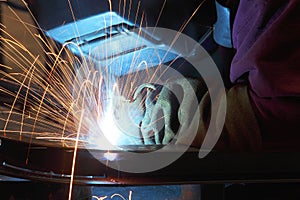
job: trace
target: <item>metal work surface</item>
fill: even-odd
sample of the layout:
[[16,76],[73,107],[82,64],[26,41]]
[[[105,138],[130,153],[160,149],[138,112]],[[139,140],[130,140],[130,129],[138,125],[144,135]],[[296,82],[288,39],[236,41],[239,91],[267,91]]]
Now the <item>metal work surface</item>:
[[[185,153],[182,157],[170,165],[160,170],[148,173],[136,174],[138,173],[127,173],[109,168],[108,166],[97,160],[91,155],[89,151],[79,149],[76,160],[76,168],[74,176],[74,184],[110,185],[114,184],[119,185],[141,185],[195,183],[258,182],[283,182],[300,181],[300,170],[299,153],[261,153],[257,154],[253,153],[231,153],[211,152],[205,159],[199,159],[197,149],[191,149]],[[5,139],[1,139],[2,143],[0,149],[1,165],[0,170],[2,174],[21,178],[48,182],[69,183],[70,178],[73,154],[73,149],[47,147],[39,145],[30,145],[27,143],[17,142]],[[118,162],[121,166],[123,162],[134,162],[127,157],[123,157],[124,151],[114,151],[118,158],[110,162]],[[96,150],[98,155],[104,158],[107,151]],[[154,147],[150,147],[146,151],[144,146],[143,150],[137,148],[136,152],[145,152]],[[286,163],[293,163],[291,166]]]

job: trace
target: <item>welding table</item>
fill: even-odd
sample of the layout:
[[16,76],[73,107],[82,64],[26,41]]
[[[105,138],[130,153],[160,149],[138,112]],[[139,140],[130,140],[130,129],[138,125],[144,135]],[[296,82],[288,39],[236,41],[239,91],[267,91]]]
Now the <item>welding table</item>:
[[[248,182],[292,182],[300,180],[300,166],[299,151],[281,152],[235,153],[228,153],[212,151],[204,159],[198,159],[198,149],[190,149],[171,165],[157,171],[142,174],[128,173],[111,169],[95,159],[87,149],[78,149],[76,170],[75,171],[75,184],[127,184],[131,185],[181,183],[214,183],[239,182],[243,183]],[[45,181],[68,183],[70,178],[73,155],[73,149],[53,147],[33,144],[29,147],[28,143],[12,141],[11,140],[2,138],[0,149],[0,159],[1,165],[0,170],[1,174],[11,175],[21,178]],[[123,150],[116,151],[119,158],[126,160],[126,156],[122,158]],[[26,160],[28,148],[30,148],[29,161],[26,165]],[[108,151],[95,150],[99,155],[104,154]],[[143,150],[140,149],[136,152],[147,152],[150,148]],[[117,160],[109,162],[119,162]]]
[[[218,191],[220,196],[222,193],[223,184],[232,183],[288,183],[300,181],[300,170],[299,151],[280,152],[239,153],[210,152],[206,158],[198,159],[198,151],[195,149],[190,149],[171,165],[157,171],[141,174],[131,173],[127,173],[108,168],[106,165],[98,161],[92,156],[88,150],[79,149],[76,161],[77,162],[74,177],[74,184],[79,185],[93,185],[110,186],[117,185],[121,186],[136,185],[155,185],[178,184],[204,184],[206,190],[202,190],[207,197],[215,196]],[[47,183],[62,183],[69,184],[70,178],[73,155],[73,150],[64,148],[52,147],[40,145],[32,145],[29,155],[29,161],[26,165],[26,160],[28,148],[28,143],[11,141],[11,140],[2,138],[0,149],[0,174],[35,181]],[[116,152],[121,159],[124,152],[120,151]],[[99,151],[98,154],[103,154],[107,151]]]

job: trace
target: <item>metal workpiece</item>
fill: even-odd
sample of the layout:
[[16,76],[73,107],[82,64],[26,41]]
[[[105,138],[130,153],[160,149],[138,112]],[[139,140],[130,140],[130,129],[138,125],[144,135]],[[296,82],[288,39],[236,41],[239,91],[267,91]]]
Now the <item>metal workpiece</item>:
[[[154,172],[144,173],[128,173],[112,169],[95,158],[89,151],[81,149],[78,152],[76,160],[76,168],[74,176],[74,184],[85,185],[156,185],[171,184],[194,183],[237,183],[258,182],[262,181],[267,182],[288,182],[300,180],[299,163],[299,154],[295,152],[283,153],[271,153],[265,152],[258,155],[255,153],[238,153],[212,152],[206,157],[202,159],[198,159],[198,150],[190,148],[185,154],[169,166]],[[1,174],[18,178],[27,179],[52,183],[70,183],[72,161],[74,150],[70,149],[48,147],[34,144],[30,150],[27,143],[19,142],[3,139],[3,148],[0,148],[0,157],[1,161],[0,170]],[[111,151],[119,158],[114,160],[107,160],[107,163],[116,162],[120,165],[124,162],[135,162],[123,152],[125,151]],[[162,146],[145,145],[133,148],[131,151],[138,153],[144,153],[155,150]],[[93,150],[96,154],[104,159],[107,151],[97,150]],[[26,165],[26,155],[29,150],[29,161]],[[175,152],[170,151],[164,153],[170,155]],[[286,163],[294,163],[287,167]],[[277,163],[278,159],[285,162]]]

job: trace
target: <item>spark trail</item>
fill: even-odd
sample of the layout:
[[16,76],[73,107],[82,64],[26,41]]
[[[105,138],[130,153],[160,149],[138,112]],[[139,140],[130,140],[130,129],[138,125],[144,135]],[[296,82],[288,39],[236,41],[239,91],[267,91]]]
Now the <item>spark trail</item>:
[[[74,152],[69,192],[69,200],[71,198],[77,150],[83,148],[107,149],[107,140],[110,143],[118,137],[120,131],[114,122],[114,113],[117,108],[123,108],[129,101],[142,76],[135,73],[129,74],[126,79],[120,80],[113,76],[105,66],[99,68],[87,55],[75,56],[67,49],[71,44],[80,49],[76,43],[69,42],[61,46],[56,45],[43,34],[44,32],[28,7],[26,2],[22,1],[33,21],[32,24],[23,21],[14,9],[9,8],[15,20],[21,23],[28,35],[42,51],[37,55],[11,34],[3,24],[0,28],[1,35],[0,40],[2,44],[0,52],[10,62],[12,66],[1,63],[1,67],[6,69],[1,71],[1,81],[5,86],[0,86],[0,92],[11,99],[8,103],[4,103],[0,115],[1,126],[0,131],[1,137],[28,142],[29,146],[27,156],[30,152],[30,144],[35,143],[64,148],[73,148]],[[126,1],[119,0],[119,12],[124,17],[130,18],[131,14],[135,15],[133,23],[141,27],[146,23],[145,13],[141,11],[141,1],[137,2],[135,13],[131,10],[133,5],[132,0]],[[183,31],[187,24],[202,5],[201,3],[179,31]],[[67,0],[74,21],[76,20],[71,1]],[[157,25],[167,1],[165,0],[160,11],[156,24]],[[110,10],[113,10],[113,2],[108,0]],[[112,35],[108,35],[106,39],[111,43]],[[135,64],[132,60],[130,69],[133,69]],[[152,75],[148,78],[149,82],[153,79]],[[132,111],[131,115],[138,114]],[[38,33],[32,29],[40,30]],[[11,70],[17,68],[16,72]],[[125,10],[128,9],[127,16]],[[102,139],[106,142],[101,143]]]

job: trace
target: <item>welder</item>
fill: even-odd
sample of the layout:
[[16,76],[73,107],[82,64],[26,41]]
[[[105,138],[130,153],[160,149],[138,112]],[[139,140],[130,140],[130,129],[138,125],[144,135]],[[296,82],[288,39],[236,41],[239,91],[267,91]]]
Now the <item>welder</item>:
[[[215,42],[227,49],[233,49],[235,53],[230,66],[230,78],[232,86],[227,90],[227,110],[225,123],[221,137],[215,147],[224,150],[255,151],[266,150],[279,147],[297,147],[300,127],[300,42],[299,36],[300,32],[300,2],[296,0],[262,0],[258,1],[250,0],[242,0],[238,1],[220,1],[216,2],[218,17],[215,27],[214,37]],[[200,146],[206,133],[210,118],[210,103],[209,94],[201,93],[200,110],[201,114],[197,135],[193,143],[194,146]],[[171,102],[170,105],[174,105],[171,112],[164,112],[166,118],[171,118],[167,115],[174,115],[174,110],[181,111],[190,108],[188,96],[181,105]],[[148,122],[142,121],[142,131],[150,132],[159,122],[151,121],[152,116],[148,117]],[[155,137],[161,138],[160,142],[165,144],[171,141],[173,134],[165,130],[163,134]],[[159,99],[167,90],[161,89],[156,104],[148,108],[154,110],[155,106],[159,106],[159,101],[174,101],[171,99]],[[191,118],[181,116],[180,125]],[[166,120],[164,127],[170,126]],[[147,128],[143,128],[143,122],[147,124]],[[177,143],[184,143],[184,141],[177,140]],[[173,82],[174,85],[178,84],[178,80]],[[188,92],[182,87],[184,93]]]

